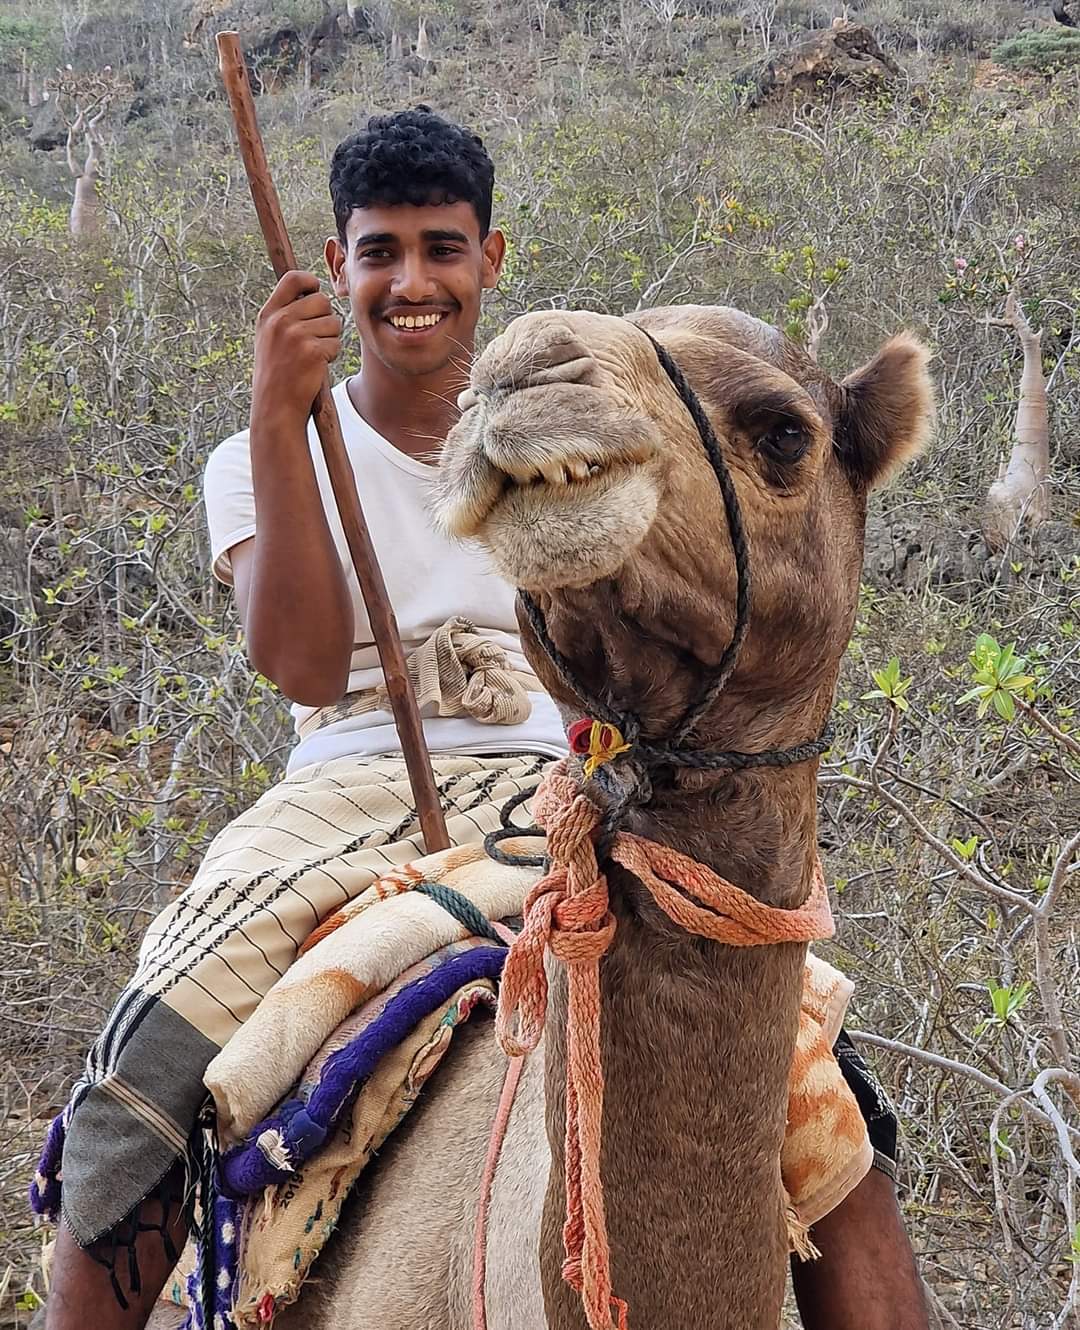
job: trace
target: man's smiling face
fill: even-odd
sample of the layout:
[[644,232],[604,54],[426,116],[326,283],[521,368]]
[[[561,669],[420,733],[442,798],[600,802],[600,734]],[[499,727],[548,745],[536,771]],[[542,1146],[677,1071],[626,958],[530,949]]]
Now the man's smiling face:
[[346,246],[335,237],[327,242],[326,256],[338,295],[349,299],[352,316],[364,346],[392,370],[408,376],[429,375],[457,362],[466,376],[483,290],[496,285],[505,247],[501,233],[494,229],[482,238],[476,212],[469,202],[447,204],[375,206],[353,209],[346,225]]

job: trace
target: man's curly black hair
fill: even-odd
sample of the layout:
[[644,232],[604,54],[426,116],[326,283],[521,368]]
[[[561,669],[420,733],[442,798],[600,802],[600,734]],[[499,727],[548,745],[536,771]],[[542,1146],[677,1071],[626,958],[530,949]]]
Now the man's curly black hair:
[[375,205],[390,206],[407,203],[419,206],[469,202],[477,215],[482,239],[490,229],[494,168],[479,136],[443,118],[424,104],[413,109],[370,118],[366,127],[340,143],[333,154],[330,173],[330,190],[338,232],[343,244],[351,210]]

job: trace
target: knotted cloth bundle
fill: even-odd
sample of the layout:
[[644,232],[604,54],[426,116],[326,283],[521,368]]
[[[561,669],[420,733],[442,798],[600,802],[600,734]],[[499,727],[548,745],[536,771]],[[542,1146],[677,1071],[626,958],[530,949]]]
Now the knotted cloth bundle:
[[[407,667],[421,714],[445,717],[468,716],[486,725],[520,725],[531,715],[529,692],[540,692],[540,685],[534,675],[514,670],[504,649],[478,632],[470,621],[457,615],[449,619],[408,656]],[[339,702],[316,711],[298,726],[301,739],[332,723],[376,711],[390,711],[390,700],[384,683],[374,688],[348,694]]]

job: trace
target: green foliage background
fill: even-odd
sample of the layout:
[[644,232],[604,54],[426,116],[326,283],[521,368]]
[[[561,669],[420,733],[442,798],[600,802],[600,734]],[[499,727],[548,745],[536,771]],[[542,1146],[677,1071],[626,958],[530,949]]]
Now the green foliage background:
[[995,48],[994,59],[998,64],[1011,68],[1048,73],[1080,63],[1080,31],[1068,29],[1030,31],[1019,34]]
[[[856,1024],[974,1066],[1020,1089],[1047,1063],[1051,1021],[1024,917],[978,891],[969,863],[1037,902],[1079,820],[1076,756],[1031,715],[1070,735],[1077,689],[1080,420],[1080,74],[1037,53],[1075,44],[1042,10],[1007,0],[972,6],[896,0],[847,7],[901,64],[897,78],[747,111],[746,76],[791,41],[822,33],[842,7],[825,2],[661,4],[576,0],[379,0],[316,41],[331,5],[234,4],[192,37],[196,16],[187,5],[9,1],[0,5],[0,911],[7,943],[0,971],[0,1281],[9,1318],[23,1317],[42,1287],[22,1198],[40,1125],[58,1106],[156,908],[188,880],[211,835],[279,775],[289,743],[281,697],[247,667],[232,604],[211,579],[200,502],[201,469],[213,444],[246,422],[253,320],[271,281],[216,78],[212,29],[237,20],[249,51],[271,161],[300,261],[316,268],[330,221],[325,175],[332,146],[369,114],[422,99],[481,131],[498,164],[497,215],[511,242],[506,280],[485,311],[485,337],[526,309],[573,306],[616,312],[667,302],[730,302],[803,336],[815,301],[829,310],[822,362],[839,377],[905,326],[930,342],[939,389],[940,425],[932,448],[875,504],[861,610],[839,693],[837,743],[824,768],[822,836],[843,925],[832,955],[858,982]],[[1046,1327],[1070,1295],[1080,1217],[1052,1141],[1014,1110],[986,1148],[996,1099],[976,1082],[881,1053],[877,1066],[901,1108],[906,1134],[902,1186],[907,1216],[941,1306],[964,1327]],[[1037,546],[990,561],[977,535],[978,506],[1010,441],[1020,359],[1007,334],[988,326],[1014,279],[1042,340],[1051,393],[1055,518]],[[66,229],[71,190],[54,106],[28,107],[17,79],[64,62],[123,70],[134,90],[107,125],[101,238],[76,245]],[[1073,1056],[1080,1055],[1075,884],[1062,894],[1050,945]],[[1012,694],[973,653],[981,632],[1022,656],[1025,709],[960,702],[971,687]],[[417,75],[389,60],[391,33],[411,34],[422,12],[433,36],[436,68]],[[944,857],[882,796],[882,781],[954,858]]]

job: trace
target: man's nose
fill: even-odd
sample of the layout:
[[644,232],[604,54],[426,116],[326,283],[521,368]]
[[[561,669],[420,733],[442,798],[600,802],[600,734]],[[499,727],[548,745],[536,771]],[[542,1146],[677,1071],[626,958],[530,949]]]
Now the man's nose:
[[410,303],[421,303],[432,298],[437,288],[433,277],[425,261],[419,256],[406,255],[395,273],[391,288],[393,296]]

